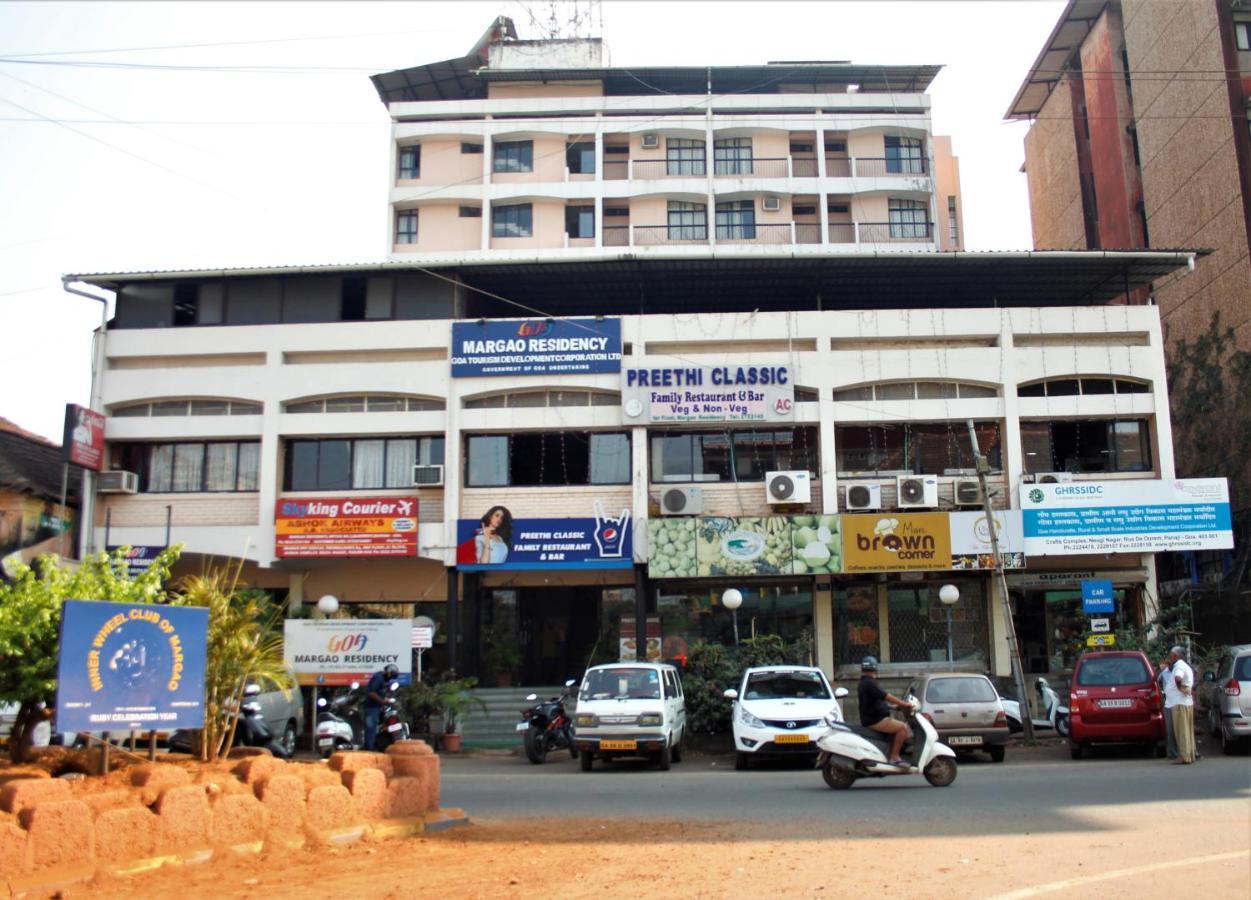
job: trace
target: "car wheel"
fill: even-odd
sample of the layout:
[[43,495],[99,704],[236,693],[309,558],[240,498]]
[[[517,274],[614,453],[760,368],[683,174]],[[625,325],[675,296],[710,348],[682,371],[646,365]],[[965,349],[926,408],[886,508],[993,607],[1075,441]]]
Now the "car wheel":
[[735,753],[735,769],[739,771],[747,771],[750,767],[750,758],[749,754],[739,751]]
[[525,755],[530,762],[537,765],[545,762],[546,752],[546,735],[542,728],[531,727],[524,732],[523,741]]
[[590,751],[583,751],[580,755],[580,765],[581,771],[586,772],[592,771],[593,755]]
[[1006,749],[1004,745],[993,745],[987,748],[991,760],[995,763],[1002,763],[1005,758]]
[[282,741],[282,746],[288,757],[293,756],[296,749],[297,733],[296,726],[294,721],[289,721],[284,730]]
[[682,745],[685,738],[685,734],[683,730],[679,735],[672,748],[672,762],[679,763],[682,761],[683,750]]
[[1076,760],[1082,759],[1084,750],[1084,746],[1081,744],[1070,744],[1070,751],[1071,759]]
[[666,744],[657,756],[657,768],[662,771],[667,771],[671,768],[672,756],[670,747]]
[[1208,713],[1208,728],[1210,736],[1214,737],[1219,737],[1221,732],[1219,715],[1216,706],[1210,706]]
[[1059,735],[1063,737],[1069,737],[1070,733],[1069,717],[1066,715],[1058,715],[1056,721],[1056,730]]
[[1222,753],[1225,755],[1235,755],[1242,749],[1240,740],[1231,738],[1222,730],[1220,737]]
[[843,767],[828,762],[822,769],[822,777],[829,788],[837,790],[847,790],[855,783],[856,777],[854,773]]

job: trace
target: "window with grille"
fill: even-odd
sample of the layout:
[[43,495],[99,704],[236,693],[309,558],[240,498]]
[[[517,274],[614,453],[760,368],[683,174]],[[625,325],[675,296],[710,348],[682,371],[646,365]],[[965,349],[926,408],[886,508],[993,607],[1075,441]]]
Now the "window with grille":
[[529,172],[533,171],[533,141],[503,141],[493,144],[493,171],[497,173],[506,173]]
[[418,212],[413,210],[397,212],[396,227],[396,244],[416,244],[418,232]]
[[889,234],[892,239],[925,239],[929,237],[928,208],[924,201],[900,199],[890,199],[888,205]]
[[511,204],[492,208],[492,236],[501,238],[518,237],[528,237],[533,235],[532,204]]
[[398,162],[398,178],[403,179],[420,179],[420,145],[400,147]]
[[922,174],[925,170],[922,141],[917,138],[886,136],[885,141],[886,171],[892,174]]
[[705,144],[704,140],[671,138],[666,140],[666,174],[672,176],[702,176],[706,174],[705,163]]
[[707,240],[706,208],[705,204],[682,201],[669,201],[667,213],[667,238],[671,241]]
[[115,447],[114,458],[121,468],[138,473],[140,493],[155,493],[252,492],[258,490],[260,442],[256,441],[214,441],[209,442],[151,443],[122,444]]
[[751,138],[741,137],[739,138],[718,139],[714,141],[714,174],[752,174],[752,143]]
[[716,238],[720,240],[748,240],[756,238],[754,201],[749,200],[721,202],[716,204]]

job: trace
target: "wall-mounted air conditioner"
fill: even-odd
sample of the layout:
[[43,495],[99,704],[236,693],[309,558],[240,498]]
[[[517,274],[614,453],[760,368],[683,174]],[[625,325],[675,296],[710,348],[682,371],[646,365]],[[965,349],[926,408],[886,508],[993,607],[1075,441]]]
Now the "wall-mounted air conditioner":
[[805,470],[783,471],[767,472],[765,477],[766,499],[769,504],[801,504],[811,502],[811,485],[809,472]]
[[780,210],[780,198],[776,196],[765,196],[762,201],[762,207],[763,211],[775,212]]
[[660,496],[661,515],[695,515],[703,512],[702,489],[696,486],[685,486],[681,487],[667,487],[662,490]]
[[875,511],[881,509],[881,484],[855,484],[846,486],[845,495],[845,508],[849,511]]
[[979,480],[975,479],[956,479],[953,483],[953,496],[954,504],[958,506],[975,506],[980,507],[984,505],[984,498]]
[[136,473],[122,470],[107,470],[99,473],[97,484],[97,492],[104,493],[135,494],[138,490],[138,477]]
[[644,133],[641,138],[641,147],[644,149],[655,149],[659,147],[659,135],[655,133]]
[[442,486],[444,477],[444,467],[440,465],[426,465],[416,464],[413,471],[413,486]]
[[1035,483],[1044,484],[1064,483],[1073,481],[1073,474],[1068,472],[1051,472],[1049,473],[1037,473],[1035,476]]
[[897,477],[897,498],[896,505],[899,509],[922,508],[935,508],[938,504],[938,492],[937,477],[932,475],[907,475]]

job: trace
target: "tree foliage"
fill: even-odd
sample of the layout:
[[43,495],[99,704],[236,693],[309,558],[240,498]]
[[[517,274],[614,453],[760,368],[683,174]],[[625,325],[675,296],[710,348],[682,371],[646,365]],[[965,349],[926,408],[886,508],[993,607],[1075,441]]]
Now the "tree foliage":
[[92,555],[78,564],[67,563],[55,556],[39,557],[33,567],[18,564],[11,569],[12,582],[0,582],[0,702],[19,703],[19,711],[10,739],[10,757],[17,762],[27,760],[35,726],[55,701],[60,623],[65,600],[90,600],[129,603],[152,603],[164,597],[163,585],[182,549],[180,544],[161,552],[146,571],[131,578],[125,556],[128,548]]
[[736,648],[714,643],[696,642],[691,645],[683,677],[683,687],[688,724],[692,732],[709,734],[730,731],[732,702],[722,695],[727,688],[738,688],[745,670],[754,667],[785,664],[810,665],[812,634],[806,630],[797,640],[788,644],[780,635],[761,634],[742,640]]

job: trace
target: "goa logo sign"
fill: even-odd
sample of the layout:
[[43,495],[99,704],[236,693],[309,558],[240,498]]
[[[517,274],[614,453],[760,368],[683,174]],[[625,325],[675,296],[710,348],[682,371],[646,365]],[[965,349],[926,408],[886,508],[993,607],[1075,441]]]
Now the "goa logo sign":
[[327,650],[331,653],[345,653],[359,651],[363,651],[368,642],[368,635],[361,633],[356,634],[332,635],[328,641]]

